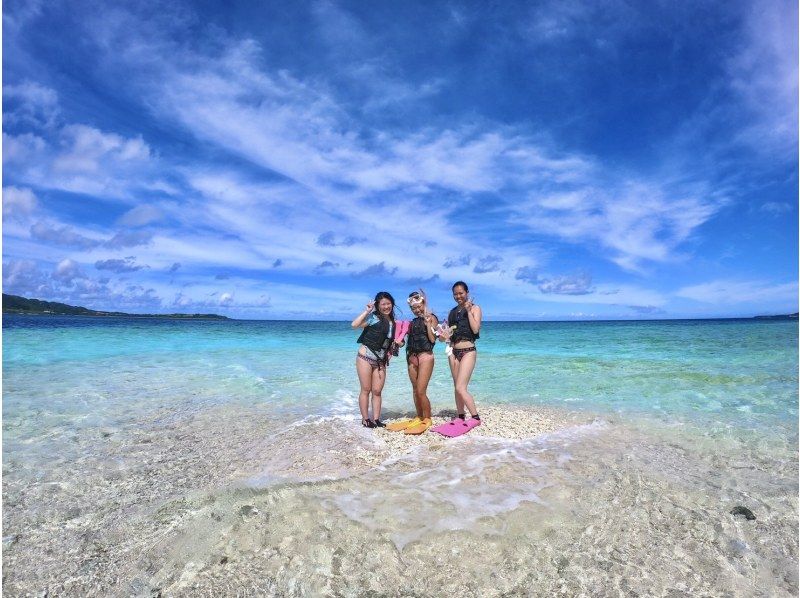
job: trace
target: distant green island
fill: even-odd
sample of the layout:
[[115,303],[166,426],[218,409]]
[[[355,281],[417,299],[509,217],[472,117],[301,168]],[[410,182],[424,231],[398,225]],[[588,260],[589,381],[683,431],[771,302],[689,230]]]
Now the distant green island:
[[3,313],[37,315],[68,315],[102,317],[128,317],[151,318],[188,319],[205,319],[230,320],[225,316],[214,314],[135,314],[120,312],[97,311],[78,306],[73,306],[61,303],[31,299],[3,293],[2,298]]

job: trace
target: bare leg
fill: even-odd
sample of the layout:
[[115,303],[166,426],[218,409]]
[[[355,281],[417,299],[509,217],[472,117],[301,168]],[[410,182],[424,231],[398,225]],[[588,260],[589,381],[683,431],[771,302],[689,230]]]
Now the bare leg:
[[459,394],[457,388],[457,383],[460,366],[460,362],[451,354],[448,358],[454,385],[454,395],[457,414],[463,414],[465,411],[463,400]]
[[432,356],[420,357],[417,377],[415,384],[415,400],[417,403],[417,409],[418,415],[423,418],[431,418],[431,407],[430,402],[427,396],[427,389],[433,370],[434,364],[434,360]]
[[416,416],[422,418],[423,416],[417,390],[417,382],[419,375],[419,370],[416,364],[409,360],[408,363],[408,374],[412,387],[413,399],[416,411]]
[[372,366],[367,362],[360,358],[356,357],[356,367],[360,385],[359,400],[359,404],[362,420],[369,420],[369,415],[368,411],[369,403],[369,396],[372,389]]
[[373,419],[375,420],[380,419],[382,400],[382,390],[385,384],[386,372],[386,368],[376,368],[372,370],[371,378],[372,382],[371,386],[372,392],[372,403]]
[[477,352],[472,351],[464,354],[458,367],[455,382],[455,388],[456,396],[460,398],[462,406],[466,406],[472,416],[477,415],[477,410],[475,406],[474,399],[467,389],[472,374],[476,364],[477,356]]

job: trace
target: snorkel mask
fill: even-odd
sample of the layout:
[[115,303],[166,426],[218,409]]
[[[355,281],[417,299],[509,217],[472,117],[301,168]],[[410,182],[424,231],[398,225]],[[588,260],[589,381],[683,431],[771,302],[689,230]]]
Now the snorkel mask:
[[410,295],[407,300],[408,305],[413,307],[422,304],[425,300],[424,296],[419,293],[415,292]]

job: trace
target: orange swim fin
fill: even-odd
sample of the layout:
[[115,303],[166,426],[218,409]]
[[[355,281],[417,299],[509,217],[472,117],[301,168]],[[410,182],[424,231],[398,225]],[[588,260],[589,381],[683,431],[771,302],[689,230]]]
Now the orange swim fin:
[[414,419],[408,420],[403,420],[389,424],[386,427],[387,430],[394,431],[402,431],[407,429],[407,428],[419,425],[421,422],[420,418],[416,417]]
[[414,435],[418,435],[423,433],[429,429],[432,425],[432,419],[428,418],[423,419],[417,424],[413,426],[410,426],[404,430],[404,434]]

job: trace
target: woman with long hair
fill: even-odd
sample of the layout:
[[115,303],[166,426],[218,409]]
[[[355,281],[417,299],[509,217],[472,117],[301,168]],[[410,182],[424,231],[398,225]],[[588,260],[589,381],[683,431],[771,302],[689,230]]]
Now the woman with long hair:
[[435,331],[439,323],[437,317],[429,310],[426,297],[423,290],[411,292],[407,301],[415,318],[411,321],[406,346],[406,356],[409,378],[411,382],[416,415],[414,419],[402,421],[387,425],[387,429],[394,431],[402,431],[406,434],[416,435],[424,433],[432,425],[430,401],[427,396],[427,389],[434,367],[434,357],[433,350],[436,339]]
[[[473,397],[469,391],[468,386],[477,361],[477,353],[475,342],[479,337],[482,318],[482,309],[471,301],[467,284],[461,280],[452,285],[453,297],[457,304],[449,313],[447,321],[449,327],[444,329],[441,339],[451,342],[452,350],[448,358],[454,385],[454,393],[457,416],[449,423],[438,426],[433,430],[448,436],[458,436],[481,424],[480,419]],[[466,420],[466,410],[470,412],[471,418]]]
[[[394,316],[395,302],[390,293],[381,291],[377,293],[374,300],[367,303],[365,310],[352,321],[351,327],[363,329],[357,340],[360,345],[356,360],[356,368],[360,384],[359,405],[363,426],[368,428],[385,427],[384,423],[380,420],[382,393],[386,377],[386,368],[390,358],[395,329],[395,320]],[[369,415],[370,402],[372,407],[372,419]]]

